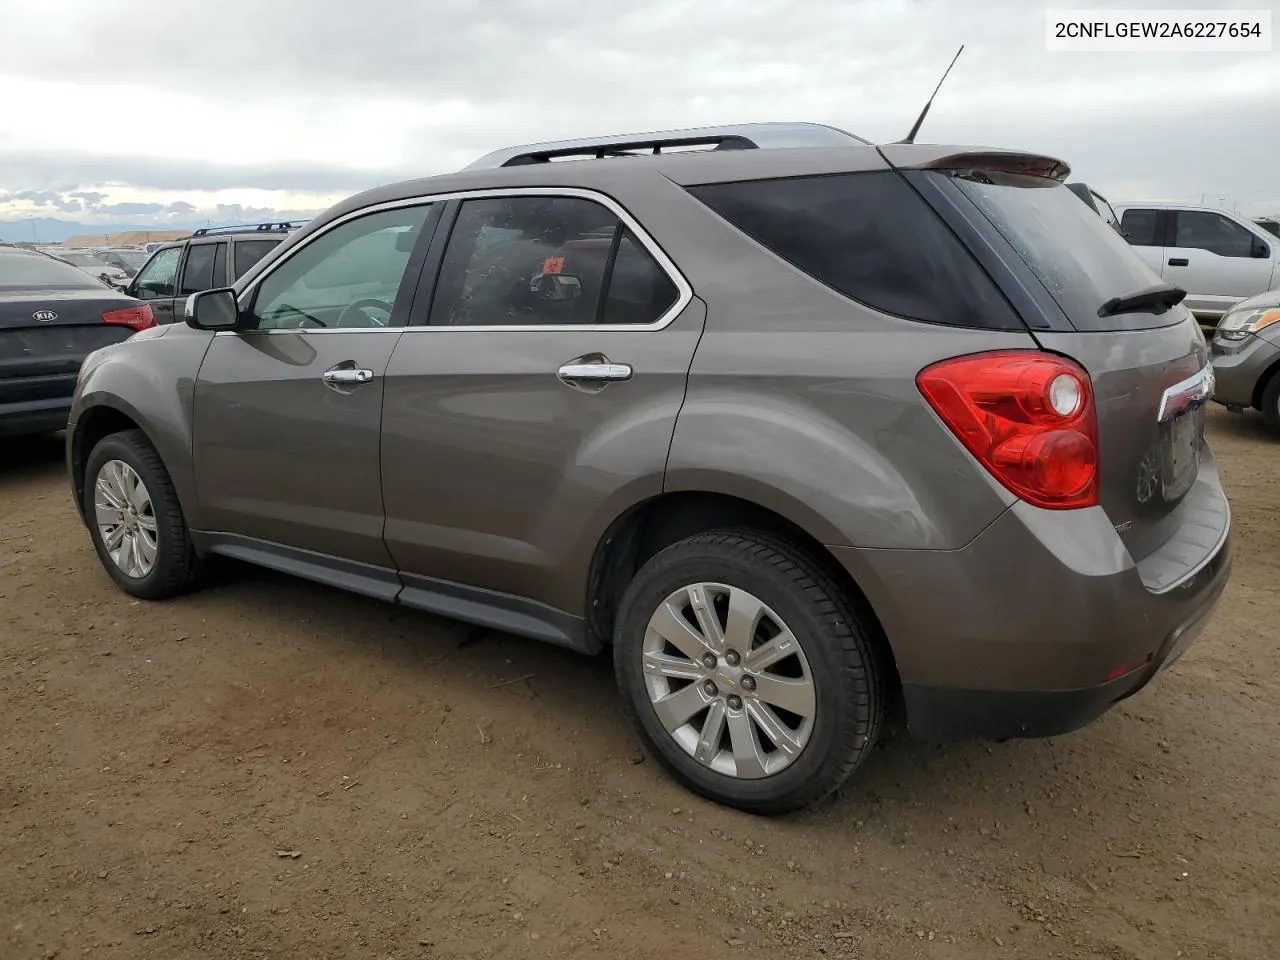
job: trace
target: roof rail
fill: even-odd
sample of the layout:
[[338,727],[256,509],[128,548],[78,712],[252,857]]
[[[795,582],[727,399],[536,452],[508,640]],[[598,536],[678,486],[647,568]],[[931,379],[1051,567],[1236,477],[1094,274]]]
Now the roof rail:
[[192,237],[201,237],[235,232],[235,233],[252,231],[261,232],[271,232],[296,229],[304,225],[300,222],[268,222],[266,223],[233,225],[214,227],[199,228],[192,233]]
[[657,156],[665,149],[704,146],[710,151],[738,149],[774,149],[778,148],[870,145],[869,141],[843,130],[823,124],[804,122],[758,122],[721,126],[664,131],[640,134],[626,134],[506,147],[485,155],[462,169],[473,170],[536,164],[571,158],[597,158],[641,155],[638,150]]

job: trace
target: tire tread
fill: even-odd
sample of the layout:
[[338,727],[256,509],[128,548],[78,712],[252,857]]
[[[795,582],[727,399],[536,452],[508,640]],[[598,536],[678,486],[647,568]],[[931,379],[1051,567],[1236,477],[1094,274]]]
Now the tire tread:
[[[807,602],[823,626],[825,642],[835,647],[841,667],[840,688],[854,709],[846,712],[842,729],[836,731],[832,744],[837,745],[815,776],[784,797],[736,802],[740,808],[762,814],[784,813],[812,806],[835,792],[860,765],[880,737],[885,717],[885,671],[880,650],[871,632],[874,619],[860,613],[855,598],[807,551],[783,537],[749,528],[728,528],[699,534],[665,548],[647,562],[637,576],[638,580],[648,569],[700,558],[715,561],[731,550],[748,563],[765,570]],[[623,696],[624,707],[633,724],[639,722],[631,696]],[[631,615],[630,590],[619,612],[619,626]],[[620,686],[624,681],[620,661],[616,666]],[[673,767],[659,754],[659,758],[669,770]]]
[[[145,480],[157,518],[157,530],[164,530],[164,538],[158,545],[157,578],[142,587],[121,579],[111,567],[109,557],[102,558],[107,570],[121,587],[134,595],[151,600],[163,600],[189,591],[198,579],[201,566],[172,481],[156,449],[142,430],[132,429],[110,434],[101,440],[89,454],[90,462],[103,443],[115,442],[129,451],[150,474]],[[93,507],[93,478],[90,474],[85,481],[86,514],[92,525]],[[99,538],[94,531],[95,544]],[[161,510],[165,520],[160,520]]]

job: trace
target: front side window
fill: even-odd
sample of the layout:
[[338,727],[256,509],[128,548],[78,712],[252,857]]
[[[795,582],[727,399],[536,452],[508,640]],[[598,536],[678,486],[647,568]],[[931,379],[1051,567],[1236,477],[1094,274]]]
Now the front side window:
[[1180,211],[1176,214],[1175,247],[1201,249],[1225,257],[1248,258],[1252,256],[1255,237],[1250,231],[1219,214],[1202,211]]
[[300,248],[260,282],[253,304],[251,327],[259,329],[328,329],[358,327],[380,328],[388,325],[411,253],[426,220],[431,205],[426,204],[368,214],[335,227]]
[[134,294],[142,299],[155,299],[175,296],[175,279],[182,251],[182,247],[171,247],[157,252],[145,267],[140,271],[133,286]]
[[678,288],[646,248],[614,212],[596,201],[575,197],[533,196],[472,199],[462,204],[446,248],[432,306],[431,324],[447,326],[547,326],[605,324],[650,324],[659,320],[678,300]]

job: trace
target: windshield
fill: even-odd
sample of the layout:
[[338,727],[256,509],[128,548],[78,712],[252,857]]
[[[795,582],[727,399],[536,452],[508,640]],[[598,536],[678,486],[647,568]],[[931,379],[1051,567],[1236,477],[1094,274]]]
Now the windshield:
[[0,251],[0,287],[33,287],[92,288],[98,285],[94,279],[76,267],[37,253],[12,253]]
[[1098,318],[1098,309],[1104,302],[1162,283],[1160,279],[1116,230],[1057,180],[987,171],[971,171],[953,176],[953,182],[973,202],[1045,286],[1077,329],[1090,331],[1149,328],[1173,324],[1183,319],[1183,310],[1171,310],[1162,314],[1140,313]]
[[57,255],[64,260],[78,267],[89,267],[94,268],[102,266],[103,262],[91,254],[81,253],[64,252]]

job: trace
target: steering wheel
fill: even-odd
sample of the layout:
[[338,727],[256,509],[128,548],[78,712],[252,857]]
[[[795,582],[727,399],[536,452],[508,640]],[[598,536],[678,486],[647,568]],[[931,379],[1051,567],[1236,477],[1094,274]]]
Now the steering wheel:
[[[342,310],[336,322],[336,326],[340,327],[366,325],[379,326],[386,326],[386,321],[380,321],[364,312],[366,308],[375,307],[385,312],[389,317],[393,310],[393,305],[378,298],[364,298],[353,302]],[[358,324],[349,322],[356,314],[362,314],[369,324]]]

